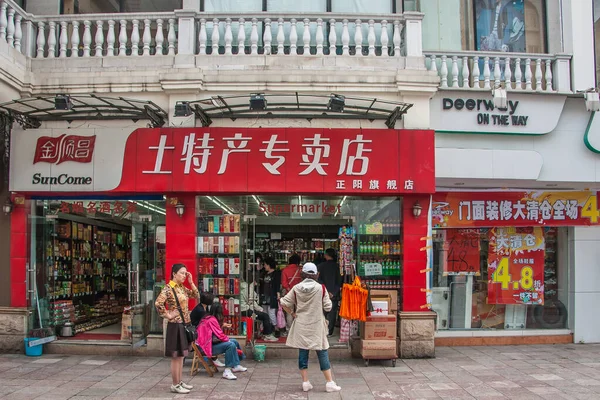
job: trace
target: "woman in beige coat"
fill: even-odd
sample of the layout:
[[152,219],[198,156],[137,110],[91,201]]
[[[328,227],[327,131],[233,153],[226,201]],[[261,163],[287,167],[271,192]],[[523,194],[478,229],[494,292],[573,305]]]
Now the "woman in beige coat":
[[299,349],[299,367],[303,382],[303,391],[307,392],[313,388],[308,378],[308,364],[309,350],[316,350],[320,364],[320,368],[326,379],[326,392],[341,391],[340,387],[333,381],[328,354],[329,343],[327,338],[328,328],[323,311],[329,312],[333,306],[325,287],[317,282],[318,273],[316,265],[312,263],[305,263],[301,274],[303,281],[293,287],[291,291],[280,300],[283,308],[294,317],[287,339],[286,346]]

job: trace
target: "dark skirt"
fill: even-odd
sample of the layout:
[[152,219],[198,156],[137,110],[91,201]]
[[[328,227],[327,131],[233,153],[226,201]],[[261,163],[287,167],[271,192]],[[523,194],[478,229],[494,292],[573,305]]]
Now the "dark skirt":
[[185,331],[184,324],[180,323],[176,323],[168,322],[166,330],[165,353],[165,357],[186,357],[191,349],[191,343],[188,343]]

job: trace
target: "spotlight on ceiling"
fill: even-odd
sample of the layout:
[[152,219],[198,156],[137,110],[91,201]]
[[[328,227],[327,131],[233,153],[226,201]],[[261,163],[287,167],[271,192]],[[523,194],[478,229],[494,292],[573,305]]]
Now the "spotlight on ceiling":
[[345,103],[345,97],[341,95],[337,94],[331,94],[331,96],[327,108],[332,111],[337,112],[342,112],[344,111]]
[[55,109],[58,110],[70,110],[74,107],[72,103],[69,95],[59,94],[55,96]]
[[186,101],[177,101],[175,105],[174,116],[177,117],[187,117],[193,114],[190,104]]
[[255,110],[259,111],[264,110],[267,108],[267,101],[263,93],[255,93],[250,95],[249,108],[251,110]]

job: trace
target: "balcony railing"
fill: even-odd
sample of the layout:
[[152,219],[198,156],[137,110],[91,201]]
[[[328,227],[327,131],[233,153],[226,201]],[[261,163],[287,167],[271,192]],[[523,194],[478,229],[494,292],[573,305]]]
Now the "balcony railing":
[[269,13],[249,14],[211,14],[182,10],[160,13],[83,14],[75,15],[35,16],[26,13],[11,0],[0,0],[0,40],[4,40],[18,51],[33,58],[60,58],[134,56],[150,56],[184,54],[205,55],[262,55],[369,56],[374,57],[421,56],[421,26],[422,14],[416,13],[381,15],[311,14],[285,15]]
[[571,91],[570,56],[566,55],[484,52],[426,52],[426,69],[436,72],[440,76],[440,88],[480,90],[489,90],[493,88],[502,87],[508,90],[531,92],[567,92]]

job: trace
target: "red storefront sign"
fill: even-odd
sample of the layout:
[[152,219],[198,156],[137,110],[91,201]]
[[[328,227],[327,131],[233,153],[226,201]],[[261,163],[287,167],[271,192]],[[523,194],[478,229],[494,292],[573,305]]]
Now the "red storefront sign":
[[132,133],[126,142],[122,180],[116,191],[131,192],[281,193],[314,193],[379,195],[409,193],[432,193],[435,189],[434,164],[434,136],[432,131],[356,129],[200,128],[185,129],[139,129]]
[[600,213],[597,202],[597,196],[595,192],[533,192],[441,192],[433,195],[432,214],[432,223],[434,228],[455,228],[505,226],[565,226],[597,224],[600,220]]
[[33,163],[43,162],[58,165],[67,161],[71,161],[81,163],[87,163],[91,162],[94,150],[96,136],[86,136],[68,135],[64,134],[57,137],[42,136],[38,138]]
[[446,236],[445,241],[445,254],[443,267],[444,275],[471,274],[480,275],[480,234],[478,230],[470,229],[450,229],[445,231]]
[[543,232],[541,227],[518,228],[493,228],[489,230],[488,270],[489,277],[488,286],[488,304],[544,304],[544,270],[545,244]]

